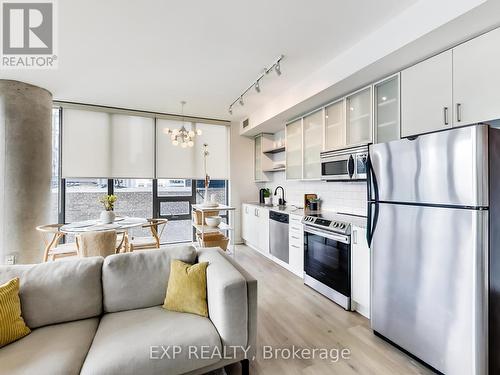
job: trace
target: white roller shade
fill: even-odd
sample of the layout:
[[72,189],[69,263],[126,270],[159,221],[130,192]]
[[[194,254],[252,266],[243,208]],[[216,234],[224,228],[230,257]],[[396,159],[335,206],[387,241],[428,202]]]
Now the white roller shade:
[[154,119],[142,117],[74,109],[63,109],[63,127],[62,132],[63,136],[62,149],[62,177],[67,178],[73,177],[86,178],[154,178]]
[[212,179],[228,179],[229,173],[229,162],[228,158],[229,146],[229,129],[227,126],[185,122],[184,125],[188,131],[202,129],[202,135],[194,137],[194,147],[180,148],[182,147],[172,145],[172,141],[169,134],[165,134],[165,128],[174,129],[179,129],[183,126],[181,121],[177,121],[157,119],[157,158],[156,162],[157,170],[157,178],[185,178],[204,179],[203,152],[203,144],[207,142],[210,155],[207,160],[207,171]]
[[112,114],[110,128],[111,142],[111,175],[108,177],[119,178],[154,178],[154,119],[135,116]]

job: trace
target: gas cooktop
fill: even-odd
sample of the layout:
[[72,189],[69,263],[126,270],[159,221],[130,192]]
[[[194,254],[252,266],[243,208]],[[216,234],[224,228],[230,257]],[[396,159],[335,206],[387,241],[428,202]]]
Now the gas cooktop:
[[302,221],[303,224],[306,225],[346,235],[351,235],[351,224],[344,215],[331,213],[327,214],[322,212],[322,213],[309,214],[304,217]]

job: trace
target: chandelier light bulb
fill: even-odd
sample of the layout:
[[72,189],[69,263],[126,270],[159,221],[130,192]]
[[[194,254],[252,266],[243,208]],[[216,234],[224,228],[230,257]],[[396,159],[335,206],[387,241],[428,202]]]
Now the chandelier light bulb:
[[188,133],[189,137],[194,137],[195,133],[193,130],[190,130]]
[[174,139],[172,143],[174,146],[178,146],[179,142],[180,141],[175,140]]
[[179,129],[173,129],[172,132],[172,134],[177,135],[179,133]]
[[188,143],[189,148],[190,147],[193,147],[194,145],[194,143],[191,139]]
[[167,127],[168,128],[164,128],[163,131],[164,134],[169,134],[170,133],[170,129]]
[[176,137],[173,133],[170,137],[172,141],[176,140]]
[[202,135],[202,130],[201,129],[197,129],[196,132],[197,135],[200,136]]

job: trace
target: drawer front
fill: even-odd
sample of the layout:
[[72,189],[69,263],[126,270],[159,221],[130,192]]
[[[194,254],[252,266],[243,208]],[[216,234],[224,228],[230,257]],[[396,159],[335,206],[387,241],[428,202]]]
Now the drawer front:
[[302,235],[303,231],[303,229],[302,224],[295,224],[291,222],[290,221],[289,227],[289,231],[290,233],[294,233]]

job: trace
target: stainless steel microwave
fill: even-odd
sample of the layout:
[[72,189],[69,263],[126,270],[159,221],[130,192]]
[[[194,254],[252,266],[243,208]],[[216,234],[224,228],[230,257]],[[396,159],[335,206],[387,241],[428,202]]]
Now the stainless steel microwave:
[[331,181],[339,181],[362,180],[366,179],[368,151],[368,145],[358,147],[340,150],[322,152],[320,156],[321,160],[321,168],[322,180]]

